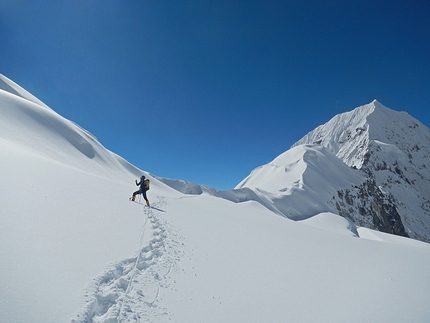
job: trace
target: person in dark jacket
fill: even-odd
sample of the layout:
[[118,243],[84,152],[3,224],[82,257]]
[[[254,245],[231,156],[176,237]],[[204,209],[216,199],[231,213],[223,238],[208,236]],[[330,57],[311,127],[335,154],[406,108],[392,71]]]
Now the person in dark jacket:
[[149,189],[149,179],[145,179],[145,176],[142,175],[139,182],[136,179],[135,181],[136,185],[141,187],[140,188],[140,189],[133,193],[132,197],[131,198],[132,201],[136,201],[135,200],[136,195],[141,194],[145,200],[147,205],[149,206],[150,204],[148,199],[146,193]]

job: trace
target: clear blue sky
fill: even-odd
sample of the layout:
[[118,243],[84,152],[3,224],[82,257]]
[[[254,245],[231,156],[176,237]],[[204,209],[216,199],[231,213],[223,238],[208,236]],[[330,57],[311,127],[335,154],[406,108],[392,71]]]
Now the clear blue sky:
[[187,180],[221,189],[231,189],[255,168],[272,160],[307,133],[336,115],[377,99],[389,108],[405,111],[430,127],[430,0],[383,1],[351,0],[334,1],[274,0],[220,1],[106,0],[92,1],[80,0],[60,1],[0,0],[0,72],[31,92],[57,112],[93,133],[103,145],[140,168],[159,176]]

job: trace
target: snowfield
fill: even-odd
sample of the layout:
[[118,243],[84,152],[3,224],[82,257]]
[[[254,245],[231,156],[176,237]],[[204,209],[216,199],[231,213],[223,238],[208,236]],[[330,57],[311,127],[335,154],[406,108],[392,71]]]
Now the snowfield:
[[[309,145],[298,146],[253,173],[262,175],[246,179],[235,190],[224,192],[184,181],[160,178],[138,169],[104,147],[87,131],[60,116],[13,82],[0,76],[0,253],[0,323],[59,323],[176,322],[180,323],[223,322],[327,322],[332,323],[357,322],[430,322],[430,244],[361,227],[329,210],[318,197],[327,195],[345,183],[328,183],[327,179],[332,176],[351,183],[360,182],[362,176],[342,163],[327,148]],[[150,208],[127,200],[136,189],[134,181],[143,174],[151,180]],[[291,212],[295,216],[287,217],[284,212]],[[298,215],[300,209],[310,210]]]

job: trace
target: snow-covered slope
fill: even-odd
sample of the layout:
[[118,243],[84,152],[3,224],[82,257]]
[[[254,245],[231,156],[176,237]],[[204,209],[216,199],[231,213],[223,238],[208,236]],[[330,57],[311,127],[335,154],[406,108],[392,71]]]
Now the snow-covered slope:
[[71,121],[67,120],[45,105],[39,103],[37,99],[1,75],[0,82],[0,131],[1,139],[12,144],[62,163],[81,168],[92,169],[103,173],[102,168],[106,169],[104,174],[112,174],[112,168],[117,173],[131,172],[137,175],[138,170],[118,156],[105,149],[94,136]]
[[277,208],[282,215],[295,220],[303,220],[323,212],[334,212],[335,208],[328,203],[339,189],[348,188],[363,183],[365,179],[363,175],[346,165],[327,149],[321,146],[309,145],[302,145],[291,149],[277,157],[270,163],[256,169],[235,188],[238,189],[249,188],[266,196]]
[[[143,173],[120,157],[108,151],[89,133],[59,115],[13,83],[2,76],[0,96],[0,271],[2,278],[0,284],[0,322],[67,322],[81,302],[82,289],[92,276],[96,276],[111,262],[133,255],[142,224],[139,220],[141,215],[127,199],[136,188],[132,181]],[[177,192],[151,177],[153,192]]]
[[[428,322],[430,318],[428,303],[430,296],[430,248],[428,244],[359,227],[332,212],[308,213],[298,217],[306,220],[294,221],[279,215],[286,210],[298,210],[300,206],[282,209],[276,200],[293,203],[292,197],[303,198],[313,179],[321,181],[317,189],[334,190],[322,182],[338,167],[345,175],[333,189],[364,180],[362,174],[347,167],[324,147],[300,146],[280,157],[274,164],[289,167],[267,167],[267,171],[279,172],[285,181],[273,183],[279,193],[267,194],[265,190],[273,186],[265,179],[247,182],[262,190],[245,188],[224,192],[182,181],[161,179],[139,170],[105,148],[90,134],[36,101],[20,95],[25,90],[2,87],[0,94],[0,266],[0,322],[27,323],[197,322]],[[154,207],[148,208],[127,200],[135,188],[133,180],[143,172],[151,179],[151,190],[147,193]],[[319,172],[319,163],[327,168],[327,174]]]

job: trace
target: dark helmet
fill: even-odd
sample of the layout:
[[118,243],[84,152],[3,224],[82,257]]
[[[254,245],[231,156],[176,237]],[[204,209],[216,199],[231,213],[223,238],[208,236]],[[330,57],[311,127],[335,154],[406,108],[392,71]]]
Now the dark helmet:
[[142,174],[141,179],[144,180],[145,178],[144,174],[143,176]]

